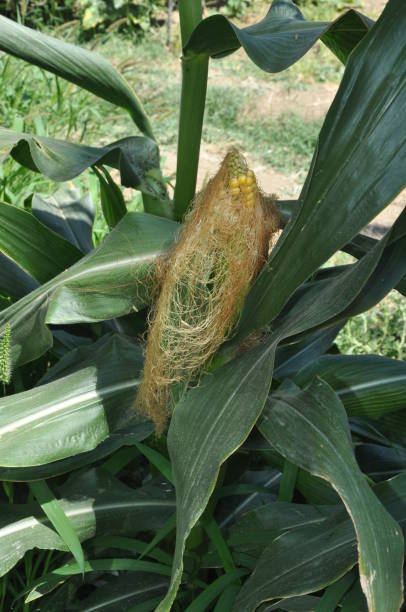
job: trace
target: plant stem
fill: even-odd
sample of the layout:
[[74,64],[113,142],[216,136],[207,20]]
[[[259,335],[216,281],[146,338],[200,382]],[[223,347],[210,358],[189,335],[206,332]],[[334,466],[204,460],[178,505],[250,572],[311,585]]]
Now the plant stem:
[[[203,119],[206,95],[209,57],[205,54],[199,55],[182,56],[182,87],[179,126],[176,182],[174,196],[175,216],[178,220],[182,218],[195,194]],[[182,44],[184,46],[196,26],[202,20],[201,0],[179,0],[179,8]]]

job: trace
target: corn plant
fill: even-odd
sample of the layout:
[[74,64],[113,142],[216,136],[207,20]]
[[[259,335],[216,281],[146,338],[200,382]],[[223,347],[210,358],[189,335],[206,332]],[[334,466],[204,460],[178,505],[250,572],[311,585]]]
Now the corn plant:
[[[406,476],[406,366],[402,361],[375,355],[342,355],[333,341],[347,320],[375,305],[393,289],[406,295],[406,212],[402,213],[379,241],[360,233],[364,226],[389,204],[405,186],[406,16],[403,0],[389,0],[377,23],[351,9],[332,23],[308,22],[292,0],[275,0],[262,21],[241,29],[221,14],[202,19],[200,0],[180,0],[182,84],[175,187],[172,199],[161,171],[159,149],[153,127],[135,91],[108,62],[94,53],[0,17],[0,49],[86,89],[130,115],[139,133],[104,146],[87,146],[0,128],[1,154],[63,185],[50,197],[35,192],[26,207],[0,203],[0,376],[4,390],[0,403],[0,533],[1,609],[215,611],[291,610],[396,612],[402,606]],[[178,236],[195,195],[209,63],[243,49],[260,70],[276,74],[298,61],[319,40],[346,65],[342,81],[322,127],[300,199],[276,203],[285,228],[253,282],[244,290],[233,325],[206,365],[171,393],[169,423],[158,437],[151,420],[134,405],[143,374],[148,312],[158,297],[150,279]],[[92,199],[68,182],[90,168],[98,178],[107,235],[95,249],[92,238],[95,211]],[[122,191],[109,172],[118,169],[122,185],[142,193],[143,212],[128,212]],[[339,250],[354,256],[354,263],[329,267],[323,265]],[[239,198],[238,176],[229,184]],[[209,294],[212,280],[208,273],[205,288]]]

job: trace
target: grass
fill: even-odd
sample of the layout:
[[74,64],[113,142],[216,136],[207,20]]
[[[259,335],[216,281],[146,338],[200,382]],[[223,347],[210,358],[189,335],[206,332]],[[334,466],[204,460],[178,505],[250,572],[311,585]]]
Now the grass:
[[[268,167],[301,181],[306,174],[323,117],[305,117],[293,108],[284,111],[286,96],[294,91],[298,106],[303,96],[326,84],[333,87],[339,82],[344,68],[322,44],[317,44],[302,60],[286,71],[272,75],[260,71],[241,50],[232,56],[211,62],[203,137],[203,144],[221,150],[232,144],[239,146],[249,157]],[[3,55],[0,59],[0,75],[2,86],[0,105],[0,124],[16,130],[66,139],[94,145],[107,143],[137,132],[126,112],[115,110],[107,103],[39,69]],[[175,152],[180,91],[179,36],[174,32],[172,51],[167,51],[164,30],[154,32],[136,45],[135,54],[133,41],[127,37],[108,35],[92,43],[98,52],[111,60],[125,75],[143,101],[152,121],[159,142],[166,150]],[[406,309],[403,298],[393,291],[379,306],[349,322],[337,337],[337,344],[341,351],[355,353],[375,352],[398,358],[405,358]],[[0,199],[19,205],[28,205],[33,191],[49,193],[57,189],[58,185],[20,167],[13,160],[7,160],[0,169]],[[343,7],[339,0],[323,0],[316,6],[309,0],[302,0],[300,6],[307,18],[323,21],[332,20]],[[83,190],[90,190],[97,202],[98,198],[97,182],[88,171],[74,182]],[[264,16],[270,3],[256,0],[254,7],[256,17],[243,18],[242,25],[252,22]],[[96,222],[94,236],[97,243],[104,236],[105,226],[99,210]],[[133,192],[126,189],[125,196],[131,210],[140,205]],[[353,7],[363,9],[355,1]]]

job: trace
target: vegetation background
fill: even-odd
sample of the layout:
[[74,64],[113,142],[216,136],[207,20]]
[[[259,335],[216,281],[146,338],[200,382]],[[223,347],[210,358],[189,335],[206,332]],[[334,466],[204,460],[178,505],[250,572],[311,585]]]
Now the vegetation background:
[[[198,180],[200,186],[214,173],[229,145],[236,145],[246,154],[264,190],[284,198],[297,198],[307,172],[317,136],[325,115],[333,99],[343,72],[343,66],[321,43],[317,43],[302,60],[289,69],[274,75],[259,70],[242,51],[211,65]],[[33,27],[51,31],[58,36],[96,50],[121,70],[145,103],[146,110],[156,126],[169,185],[176,166],[176,141],[180,88],[180,38],[176,3],[172,10],[168,28],[168,0],[127,1],[123,0],[52,0],[46,1],[9,0],[0,3],[0,13]],[[135,132],[130,117],[123,113],[117,117],[109,104],[42,70],[0,53],[0,123],[5,127],[95,145],[103,145]],[[395,291],[374,308],[350,320],[336,340],[340,351],[353,354],[376,353],[401,359],[406,357],[406,305]],[[35,183],[36,190],[54,192],[58,185],[28,171],[9,159],[0,171],[0,198],[23,206]],[[308,19],[329,21],[349,7],[360,9],[375,19],[386,5],[384,0],[296,0]],[[269,3],[263,0],[209,0],[204,4],[206,14],[219,9],[242,26],[256,21],[267,12]],[[365,230],[371,235],[381,236],[406,203],[406,196],[402,195]],[[90,171],[76,181],[82,189],[98,190],[98,182]],[[130,209],[136,210],[141,204],[129,188],[124,194]],[[107,229],[100,214],[95,231],[99,242]],[[340,254],[331,263],[345,263],[351,257]],[[44,104],[44,83],[48,93]]]

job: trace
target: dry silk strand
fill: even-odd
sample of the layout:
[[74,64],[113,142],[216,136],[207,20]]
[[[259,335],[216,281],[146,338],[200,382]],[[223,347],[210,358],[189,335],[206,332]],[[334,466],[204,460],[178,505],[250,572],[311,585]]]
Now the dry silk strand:
[[267,202],[258,187],[254,173],[248,168],[244,159],[235,149],[226,155],[218,172],[196,197],[179,237],[164,261],[159,262],[157,274],[161,281],[160,293],[151,320],[147,343],[143,380],[136,399],[136,410],[154,420],[158,436],[163,431],[167,418],[167,409],[171,386],[175,383],[185,386],[196,378],[200,370],[230,333],[237,320],[243,300],[252,282],[267,258],[271,239],[280,226],[279,217],[273,204]]

